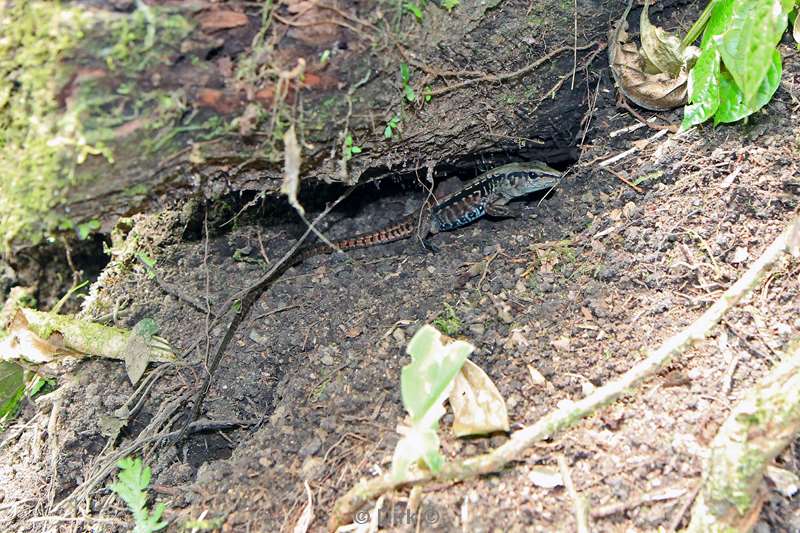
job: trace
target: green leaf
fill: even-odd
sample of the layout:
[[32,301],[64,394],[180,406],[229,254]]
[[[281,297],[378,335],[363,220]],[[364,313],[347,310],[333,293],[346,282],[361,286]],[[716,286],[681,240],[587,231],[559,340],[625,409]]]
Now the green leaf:
[[406,85],[409,83],[410,77],[410,73],[408,65],[404,63],[401,63],[400,66],[402,85]]
[[384,135],[385,139],[389,139],[393,137],[394,131],[398,126],[400,121],[400,116],[394,116],[388,121],[386,126],[384,130]]
[[136,526],[133,533],[152,533],[165,527],[168,523],[159,521],[166,507],[162,502],[156,506],[151,514],[147,508],[147,489],[151,479],[151,467],[144,466],[140,458],[125,458],[120,460],[117,465],[120,469],[116,480],[109,488],[114,492],[127,504],[133,515]]
[[2,361],[0,364],[0,421],[9,415],[14,415],[23,396],[25,387],[24,382],[24,369],[15,363],[8,361]]
[[416,100],[416,96],[414,91],[412,87],[408,85],[404,85],[404,91],[406,99],[410,102],[414,102]]
[[397,444],[392,464],[392,474],[397,479],[404,479],[410,468],[422,460],[432,472],[440,471],[445,461],[439,451],[438,422],[445,412],[443,404],[453,387],[454,380],[468,356],[475,348],[465,341],[455,341],[445,346],[441,343],[441,333],[429,325],[424,325],[412,338],[407,348],[407,353],[412,357],[412,362],[403,368],[401,374],[401,392],[403,403],[409,414],[412,426],[399,429],[403,437]]
[[713,9],[712,14],[705,28],[701,42],[701,49],[705,50],[714,37],[722,34],[726,29],[732,16],[733,10],[734,0],[718,0]]
[[421,9],[418,5],[410,3],[405,3],[404,8],[409,12],[413,14],[417,20],[421,22],[423,18],[423,13]]
[[351,146],[350,149],[350,153],[353,154],[358,154],[362,152],[362,148],[359,146]]
[[156,264],[156,260],[151,258],[146,254],[143,252],[137,252],[136,255],[148,268],[154,268]]
[[395,478],[402,478],[408,471],[410,467],[422,459],[431,471],[435,472],[441,469],[444,460],[439,451],[440,440],[435,429],[429,428],[425,429],[416,427],[410,429],[406,435],[397,443],[392,461],[392,471]]
[[742,91],[729,73],[722,71],[720,78],[720,105],[714,117],[714,124],[734,122],[741,119],[757,111],[768,103],[779,86],[782,73],[781,57],[778,50],[773,50],[772,59],[769,63],[767,72],[752,101],[748,104]]
[[426,103],[430,102],[432,98],[432,90],[430,86],[426,86],[424,92],[424,98]]
[[460,4],[460,0],[442,0],[441,5],[441,7],[445,9],[449,12],[450,12],[456,7]]
[[417,332],[408,345],[407,352],[412,358],[412,363],[403,368],[401,374],[401,393],[404,406],[409,413],[412,423],[426,429],[435,426],[444,410],[442,405],[455,377],[466,359],[475,348],[471,344],[458,340],[443,347],[441,340],[441,333],[431,326],[426,325]]
[[101,225],[100,221],[95,219],[90,220],[90,221],[83,223],[78,226],[78,235],[80,240],[84,240],[93,232],[100,229]]
[[719,85],[720,65],[720,56],[712,40],[710,45],[703,51],[689,74],[688,80],[689,98],[691,105],[687,105],[684,109],[684,116],[681,126],[683,130],[704,122],[713,116],[720,104],[720,89]]
[[743,94],[743,102],[748,109],[757,108],[754,101],[764,79],[774,62],[770,60],[781,37],[787,26],[787,16],[792,4],[786,0],[737,0],[734,4],[732,14],[725,31],[714,39],[719,49],[723,62]]

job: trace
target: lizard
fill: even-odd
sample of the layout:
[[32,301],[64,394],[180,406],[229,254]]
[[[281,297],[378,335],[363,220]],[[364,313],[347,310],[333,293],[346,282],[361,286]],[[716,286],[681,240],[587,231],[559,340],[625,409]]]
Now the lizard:
[[333,247],[326,243],[313,244],[299,249],[293,260],[294,265],[316,255],[379,245],[417,236],[425,249],[434,249],[427,241],[428,237],[442,231],[449,231],[466,225],[485,215],[496,217],[514,217],[517,213],[506,205],[512,200],[534,192],[552,188],[557,183],[561,173],[539,161],[512,163],[491,169],[466,183],[462,188],[440,199],[431,198],[418,209],[390,226],[338,240],[332,241]]

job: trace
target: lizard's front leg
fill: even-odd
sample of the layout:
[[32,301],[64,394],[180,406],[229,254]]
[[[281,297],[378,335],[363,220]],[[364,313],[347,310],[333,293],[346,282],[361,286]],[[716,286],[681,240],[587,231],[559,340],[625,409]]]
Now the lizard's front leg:
[[502,218],[516,218],[520,216],[521,210],[517,208],[513,208],[507,205],[510,199],[505,198],[501,198],[487,205],[486,210],[486,214],[491,217]]

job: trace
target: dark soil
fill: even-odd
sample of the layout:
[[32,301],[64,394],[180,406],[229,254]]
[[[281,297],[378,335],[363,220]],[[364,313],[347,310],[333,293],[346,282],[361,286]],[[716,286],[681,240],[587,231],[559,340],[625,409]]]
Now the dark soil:
[[[188,518],[220,518],[223,531],[291,531],[306,504],[305,481],[314,496],[314,530],[322,530],[334,501],[358,481],[388,470],[398,435],[394,429],[404,416],[399,390],[400,369],[409,362],[403,348],[416,330],[451,306],[463,324],[458,336],[478,346],[471,359],[489,374],[506,400],[514,430],[530,424],[565,400],[575,400],[629,369],[649,349],[690,323],[720,296],[777,235],[797,210],[800,175],[800,56],[784,45],[785,77],[773,103],[745,124],[662,135],[644,127],[621,133],[638,122],[614,106],[608,77],[604,75],[580,160],[550,197],[527,200],[521,218],[487,220],[433,238],[439,253],[427,254],[410,241],[310,260],[290,270],[261,296],[227,350],[203,405],[203,417],[212,420],[259,420],[252,427],[193,435],[178,445],[145,448],[158,500],[167,502],[172,531]],[[708,442],[739,397],[774,365],[789,340],[800,335],[800,264],[786,261],[711,336],[628,396],[537,447],[501,473],[457,484],[423,487],[421,523],[405,524],[408,492],[392,493],[382,502],[383,528],[401,531],[575,531],[572,501],[563,487],[547,488],[536,485],[541,467],[555,468],[558,455],[565,456],[577,489],[602,516],[593,519],[595,531],[653,531],[679,520],[699,478]],[[57,399],[28,406],[17,424],[8,430],[0,455],[0,530],[9,531],[127,530],[129,515],[101,482],[79,508],[52,509],[101,466],[102,418],[121,406],[132,392],[122,364],[106,360],[79,364],[64,375]],[[181,213],[138,218],[139,246],[157,259],[157,277],[178,292],[216,307],[265,272],[261,249],[275,262],[303,229],[302,224],[238,221],[197,239]],[[163,289],[135,262],[115,258],[102,276],[87,314],[119,307],[119,324],[129,327],[145,316],[153,317],[179,353],[208,337],[214,348],[225,333],[224,325],[209,327],[205,314]],[[412,188],[370,186],[356,202],[326,218],[324,231],[331,237],[382,227],[420,203],[421,194]],[[150,393],[147,403],[115,445],[122,447],[174,400],[183,402],[174,413],[185,416],[206,369],[203,364],[167,368]],[[800,531],[800,504],[770,487],[757,531]],[[504,443],[505,435],[459,441],[448,433],[449,414],[441,432],[446,458],[470,457]],[[599,164],[633,147],[637,150],[607,167],[640,181],[640,195]],[[779,466],[800,475],[795,446],[779,457]],[[190,360],[202,360],[206,353],[203,341]],[[544,376],[544,384],[532,380],[532,369]],[[268,202],[263,208],[272,216],[278,207]]]

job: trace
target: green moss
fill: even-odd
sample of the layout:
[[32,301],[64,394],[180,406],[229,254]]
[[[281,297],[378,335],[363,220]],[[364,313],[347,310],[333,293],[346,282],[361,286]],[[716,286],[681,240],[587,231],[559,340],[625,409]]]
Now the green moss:
[[[196,118],[194,114],[179,123],[187,108],[182,92],[138,91],[140,80],[149,79],[147,69],[166,63],[193,27],[181,16],[139,2],[137,10],[128,15],[111,14],[58,3],[28,0],[0,1],[0,151],[4,155],[0,160],[0,253],[9,253],[13,244],[35,244],[60,226],[67,228],[76,226],[57,213],[68,191],[88,185],[108,168],[94,166],[92,171],[81,166],[89,156],[102,156],[109,164],[113,162],[112,149],[120,151],[120,159],[171,147],[180,133],[200,128],[220,135],[218,123],[192,123]],[[76,65],[89,72],[102,66],[113,72],[114,76],[71,84]],[[117,142],[116,128],[136,120],[141,124],[140,134]]]
[[444,312],[433,321],[433,325],[440,331],[448,336],[452,336],[457,334],[462,330],[463,324],[461,320],[457,315],[453,307],[446,303],[444,305]]
[[88,144],[82,132],[77,113],[59,113],[58,91],[67,82],[68,74],[60,66],[61,60],[73,50],[82,37],[88,22],[78,9],[62,7],[57,3],[18,1],[12,3],[0,1],[0,151],[4,155],[0,160],[0,251],[7,252],[12,241],[18,239],[35,243],[42,239],[44,228],[53,227],[58,221],[52,209],[59,203],[60,196],[67,187],[75,183],[75,166],[89,155],[103,152],[105,148]]

